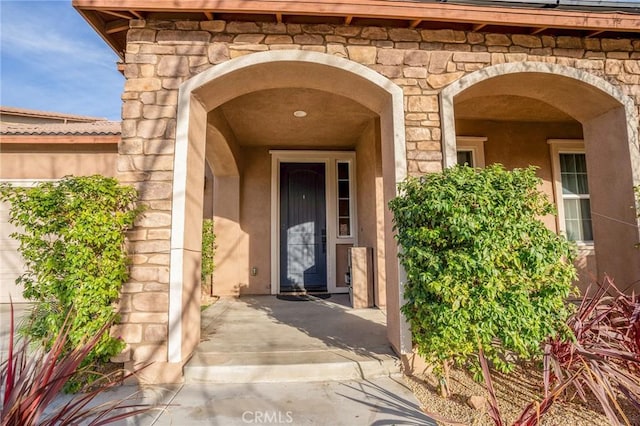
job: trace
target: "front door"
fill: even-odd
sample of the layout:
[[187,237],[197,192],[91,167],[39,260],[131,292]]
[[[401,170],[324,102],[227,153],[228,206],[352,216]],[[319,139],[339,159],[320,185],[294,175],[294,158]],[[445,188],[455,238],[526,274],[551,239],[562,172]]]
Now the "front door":
[[325,163],[280,163],[280,291],[327,291],[327,255],[325,173]]

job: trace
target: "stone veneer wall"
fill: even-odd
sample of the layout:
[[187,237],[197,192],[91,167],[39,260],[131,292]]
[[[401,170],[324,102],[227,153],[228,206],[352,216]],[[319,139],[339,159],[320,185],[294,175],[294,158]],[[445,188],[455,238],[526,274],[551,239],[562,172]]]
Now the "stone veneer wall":
[[214,65],[255,52],[280,49],[298,49],[316,51],[349,59],[367,66],[392,80],[404,90],[408,168],[410,175],[442,170],[442,159],[440,117],[438,95],[441,89],[468,73],[499,63],[528,61],[549,62],[587,71],[618,86],[640,106],[640,39],[611,39],[553,36],[490,34],[449,30],[425,30],[398,28],[212,21],[153,21],[133,20],[130,24],[124,70],[126,81],[122,98],[122,142],[119,147],[118,176],[124,182],[134,184],[140,190],[142,202],[149,207],[129,236],[129,248],[133,262],[130,281],[124,287],[121,303],[122,323],[113,331],[128,342],[128,349],[118,358],[123,362],[167,361],[166,355],[172,180],[178,89],[182,82]]

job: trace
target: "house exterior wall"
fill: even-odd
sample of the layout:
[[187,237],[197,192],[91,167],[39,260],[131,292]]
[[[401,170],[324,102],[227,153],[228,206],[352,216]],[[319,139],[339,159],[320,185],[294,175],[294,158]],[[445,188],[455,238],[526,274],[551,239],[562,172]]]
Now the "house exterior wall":
[[372,304],[382,309],[386,308],[385,263],[384,231],[383,220],[384,211],[379,211],[379,206],[383,205],[382,182],[382,170],[380,145],[379,124],[377,120],[373,120],[366,128],[356,146],[356,158],[357,174],[356,178],[357,198],[357,208],[358,246],[373,248],[373,296]]
[[[178,89],[181,83],[211,67],[237,57],[262,51],[288,49],[313,51],[339,56],[364,65],[388,78],[404,90],[407,161],[408,171],[412,176],[442,170],[441,117],[438,95],[443,88],[472,72],[497,64],[528,61],[553,63],[582,70],[606,80],[631,97],[637,110],[640,105],[640,40],[587,38],[553,36],[489,34],[448,30],[424,30],[397,28],[212,21],[154,21],[132,20],[128,34],[124,70],[126,81],[123,96],[122,142],[119,147],[118,174],[121,180],[135,184],[141,191],[141,202],[149,207],[130,235],[129,246],[133,261],[131,280],[125,285],[120,308],[123,314],[122,334],[129,346],[119,358],[129,366],[146,361],[162,361],[157,366],[145,369],[146,380],[160,382],[179,380],[181,366],[166,367],[167,318],[169,286],[169,259],[172,185]],[[256,164],[239,185],[246,191],[250,181],[261,178],[264,169]],[[393,190],[394,182],[379,182],[376,176],[376,190],[387,193]],[[397,261],[387,258],[386,273],[397,273]],[[386,241],[377,248],[392,247],[396,241]],[[240,216],[251,206],[240,203]],[[398,295],[391,295],[388,301],[399,304]],[[388,221],[389,212],[378,212]],[[388,321],[399,322],[400,318],[392,317]],[[255,279],[258,288],[265,284]],[[248,256],[254,258],[253,247]]]
[[58,179],[68,175],[80,176],[98,174],[111,177],[116,175],[116,164],[118,155],[116,144],[100,145],[54,145],[12,144],[0,146],[0,179]]
[[[14,144],[2,144],[0,136],[0,182],[8,181],[19,186],[31,184],[39,180],[59,179],[68,175],[80,176],[98,174],[111,177],[116,175],[117,144],[74,145],[64,144],[54,145],[26,143]],[[15,284],[15,280],[25,272],[24,261],[19,252],[19,242],[9,236],[18,229],[9,223],[9,203],[0,203],[0,303],[21,303],[26,302],[22,295],[23,287]],[[37,143],[37,136],[32,140]]]
[[[242,231],[249,237],[248,246],[249,244],[248,264],[238,266],[244,271],[243,275],[247,277],[247,286],[239,288],[239,294],[271,294],[271,258],[268,254],[271,249],[271,238],[270,234],[271,214],[270,208],[271,202],[271,157],[267,148],[243,148],[243,169],[241,173],[241,206],[240,217]],[[257,274],[253,277],[249,272],[252,267],[257,268]]]
[[[582,125],[576,121],[559,123],[551,122],[516,122],[473,120],[456,120],[456,130],[460,135],[488,137],[484,145],[485,164],[499,163],[504,165],[507,169],[518,168],[524,168],[530,165],[538,167],[536,174],[543,182],[540,189],[550,201],[554,202],[553,182],[550,147],[547,141],[551,139],[582,139]],[[580,248],[575,264],[577,269],[579,287],[583,292],[597,275],[593,248]],[[556,232],[558,231],[556,216],[548,215],[541,219],[548,228]]]

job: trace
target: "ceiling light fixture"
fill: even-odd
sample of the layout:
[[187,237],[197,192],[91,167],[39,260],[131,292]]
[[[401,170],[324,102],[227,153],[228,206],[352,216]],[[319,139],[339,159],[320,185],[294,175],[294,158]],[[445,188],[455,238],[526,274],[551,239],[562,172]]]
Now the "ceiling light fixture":
[[303,118],[307,116],[307,112],[302,110],[296,110],[298,111],[294,111],[293,115],[297,118]]

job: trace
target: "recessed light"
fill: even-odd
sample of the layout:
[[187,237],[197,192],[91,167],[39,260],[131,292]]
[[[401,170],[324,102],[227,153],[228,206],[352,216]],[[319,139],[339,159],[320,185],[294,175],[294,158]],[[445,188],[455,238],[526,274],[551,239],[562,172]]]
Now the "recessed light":
[[303,118],[307,116],[307,112],[302,110],[298,110],[294,112],[293,115],[298,118]]

